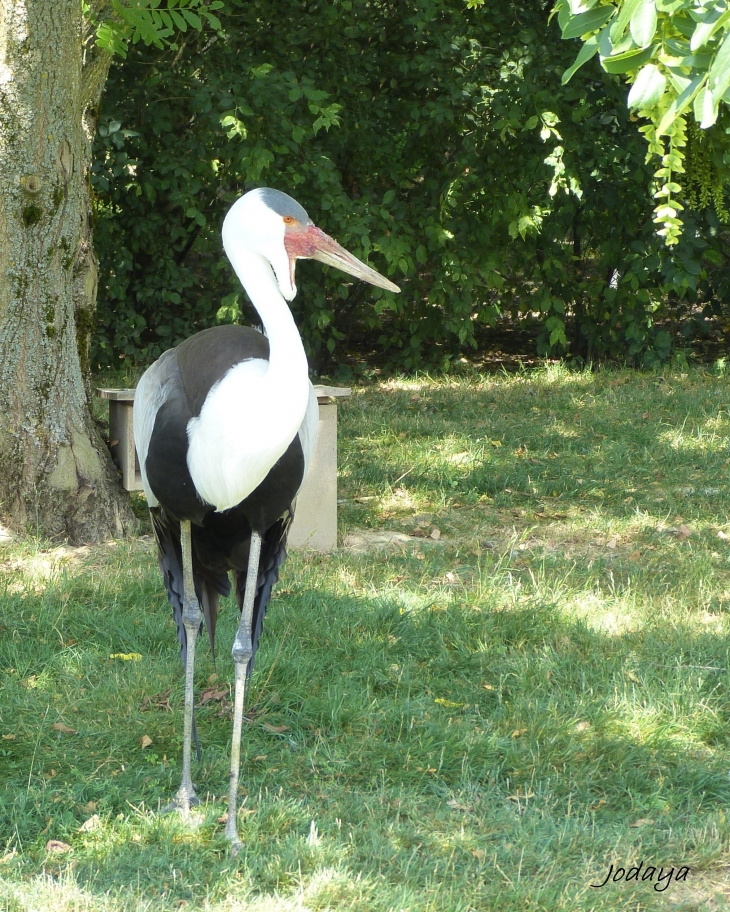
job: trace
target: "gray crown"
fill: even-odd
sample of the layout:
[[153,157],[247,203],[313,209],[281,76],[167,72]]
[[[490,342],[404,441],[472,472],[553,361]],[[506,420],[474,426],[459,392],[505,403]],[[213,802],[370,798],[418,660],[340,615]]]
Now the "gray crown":
[[261,188],[259,192],[262,200],[272,210],[283,217],[288,216],[294,217],[300,222],[304,224],[310,223],[309,217],[304,208],[291,197],[285,193],[276,189],[266,188]]

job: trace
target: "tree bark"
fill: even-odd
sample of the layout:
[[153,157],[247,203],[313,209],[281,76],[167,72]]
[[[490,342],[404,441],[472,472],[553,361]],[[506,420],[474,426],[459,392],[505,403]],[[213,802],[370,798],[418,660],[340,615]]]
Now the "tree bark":
[[109,67],[109,55],[94,46],[78,0],[0,0],[0,517],[13,528],[77,541],[93,541],[120,535],[135,525],[129,502],[90,412],[89,349],[96,299],[97,265],[91,242],[91,204],[89,174],[96,111]]

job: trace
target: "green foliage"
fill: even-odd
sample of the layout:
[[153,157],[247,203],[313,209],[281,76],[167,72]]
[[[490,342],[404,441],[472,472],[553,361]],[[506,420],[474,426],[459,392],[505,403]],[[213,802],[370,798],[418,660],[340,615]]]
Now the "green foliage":
[[[699,181],[706,190],[699,196],[690,193],[691,202],[703,201],[705,206],[715,202],[715,211],[723,221],[726,217],[723,187],[730,175],[730,142],[724,127],[727,122],[726,107],[730,99],[730,9],[726,0],[556,0],[555,7],[563,38],[583,38],[584,44],[574,64],[565,71],[562,82],[567,83],[576,71],[596,54],[606,72],[624,75],[633,84],[628,97],[628,106],[651,123],[641,128],[649,143],[648,161],[660,156],[662,165],[655,171],[655,222],[668,247],[678,244],[684,223],[678,213],[685,207],[674,197],[682,192],[681,179],[687,188]],[[680,179],[685,170],[687,117],[691,117],[704,131],[712,128],[713,144],[723,148],[720,156],[701,157],[702,169],[699,175]],[[711,198],[706,189],[711,185],[714,189]]]
[[571,47],[552,38],[545,1],[524,2],[517,16],[511,5],[493,4],[469,11],[460,0],[432,0],[412,8],[393,2],[337,2],[314,7],[301,0],[282,5],[229,0],[216,36],[187,32],[176,53],[136,45],[123,65],[113,69],[105,100],[92,178],[97,204],[96,238],[102,267],[95,363],[147,362],[190,333],[213,323],[255,319],[221,249],[219,230],[224,210],[243,190],[268,183],[299,198],[320,226],[403,287],[398,297],[354,282],[315,263],[300,263],[295,314],[316,370],[332,372],[354,346],[396,367],[446,366],[462,351],[488,342],[490,329],[500,319],[539,327],[539,353],[568,353],[587,359],[610,357],[651,364],[670,355],[672,341],[659,322],[676,306],[700,313],[710,295],[704,259],[718,242],[701,223],[670,257],[653,235],[644,148],[626,109],[617,76],[577,77],[561,87]]
[[190,28],[201,31],[205,25],[219,30],[222,24],[213,11],[221,9],[225,4],[219,0],[165,0],[166,5],[162,6],[163,0],[112,0],[109,8],[105,7],[102,15],[94,14],[89,3],[84,0],[84,15],[96,28],[96,44],[119,57],[126,58],[129,44],[137,44],[140,40],[146,45],[161,49],[167,47],[177,49],[178,43],[171,38],[179,32],[184,33]]

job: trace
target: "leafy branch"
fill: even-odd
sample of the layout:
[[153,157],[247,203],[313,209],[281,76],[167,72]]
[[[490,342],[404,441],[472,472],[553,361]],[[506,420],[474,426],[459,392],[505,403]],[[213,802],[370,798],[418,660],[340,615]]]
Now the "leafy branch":
[[[622,76],[632,84],[628,97],[628,107],[650,122],[640,128],[648,142],[647,162],[658,156],[662,163],[655,173],[655,223],[667,246],[677,245],[684,224],[678,213],[684,208],[677,198],[684,191],[678,175],[684,175],[687,161],[688,118],[712,136],[712,144],[723,147],[720,154],[711,156],[699,151],[688,157],[712,162],[712,168],[689,177],[700,186],[699,199],[713,199],[718,216],[724,220],[726,209],[721,189],[729,175],[724,153],[729,141],[717,122],[730,100],[730,7],[727,0],[556,0],[554,10],[564,39],[579,38],[584,42],[573,65],[566,70],[562,80],[565,85],[580,67],[597,55],[604,71]],[[701,146],[704,138],[695,130],[689,132],[690,145]]]
[[177,50],[177,43],[171,39],[178,32],[185,32],[190,28],[201,32],[205,25],[217,30],[221,30],[221,23],[214,12],[224,6],[223,0],[125,0],[112,0],[107,4],[92,4],[84,0],[84,16],[95,28],[96,45],[116,55],[126,59],[129,43],[136,44],[141,40],[145,45],[159,48],[170,47]]

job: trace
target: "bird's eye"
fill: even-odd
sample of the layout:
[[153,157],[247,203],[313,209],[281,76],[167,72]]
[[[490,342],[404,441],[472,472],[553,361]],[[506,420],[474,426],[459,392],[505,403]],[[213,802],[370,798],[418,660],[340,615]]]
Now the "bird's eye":
[[295,217],[289,216],[285,216],[284,215],[283,220],[286,225],[292,225],[296,224],[297,221]]

